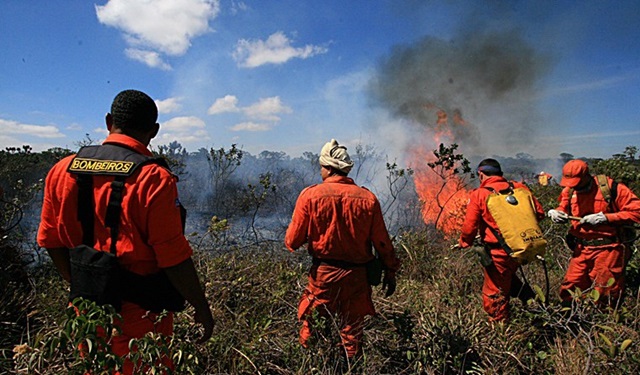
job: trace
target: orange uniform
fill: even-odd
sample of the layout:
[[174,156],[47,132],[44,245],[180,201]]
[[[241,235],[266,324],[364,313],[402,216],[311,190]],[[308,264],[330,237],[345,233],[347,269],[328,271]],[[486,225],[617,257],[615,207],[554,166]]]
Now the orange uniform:
[[[142,166],[125,181],[117,245],[117,255],[120,265],[127,270],[142,275],[156,273],[162,268],[174,266],[190,258],[192,250],[183,234],[176,182],[176,177],[163,167],[150,163]],[[39,246],[46,248],[74,248],[82,243],[82,227],[77,218],[78,190],[75,178],[66,171],[74,155],[59,161],[49,173],[46,179],[40,226],[37,239]],[[128,346],[130,338],[139,338],[152,331],[168,335],[173,334],[173,316],[170,312],[168,317],[155,324],[156,313],[145,317],[146,311],[132,302],[123,301],[121,313],[123,320],[121,326],[122,334],[112,339],[112,349],[115,354],[123,356],[129,352]],[[94,193],[95,211],[93,248],[109,252],[111,243],[110,232],[105,226],[105,218],[111,182],[115,177],[103,176],[94,176]],[[151,152],[137,140],[122,134],[111,134],[103,143],[124,146],[144,155],[151,156]],[[125,373],[132,373],[132,363],[125,363]]]
[[[573,219],[568,234],[576,239],[576,244],[565,276],[560,289],[560,296],[563,301],[569,301],[573,298],[569,292],[577,287],[584,290],[592,286],[596,288],[604,298],[600,300],[615,303],[622,294],[624,287],[624,269],[630,256],[630,250],[619,241],[618,232],[620,225],[640,222],[640,199],[624,184],[618,183],[616,191],[610,192],[616,199],[609,205],[605,200],[594,176],[590,186],[584,191],[573,190],[570,197],[569,193],[572,189],[565,187],[561,193],[557,210],[573,216],[581,217],[603,211],[608,221],[598,225],[581,224]],[[611,278],[615,279],[613,285],[606,287]],[[612,180],[608,178],[609,186],[612,186]]]
[[317,309],[320,314],[325,315],[337,313],[340,319],[340,333],[347,355],[351,357],[359,351],[363,328],[364,316],[376,314],[371,297],[371,288],[367,281],[365,264],[373,259],[371,248],[372,244],[380,256],[388,272],[395,274],[400,265],[385,225],[379,202],[373,193],[364,188],[358,187],[351,178],[336,175],[326,178],[323,183],[309,187],[302,191],[297,201],[291,222],[285,235],[285,245],[292,251],[307,243],[307,250],[314,259],[309,275],[309,283],[303,294],[299,305],[298,316],[303,323],[300,333],[300,343],[306,347],[311,334],[309,318],[313,310]]
[[[509,319],[509,300],[514,276],[519,264],[505,252],[492,232],[489,226],[500,232],[498,226],[488,210],[486,203],[487,199],[491,192],[488,188],[498,191],[509,189],[509,182],[503,176],[489,176],[481,184],[479,188],[474,190],[470,193],[469,202],[466,209],[466,214],[459,242],[460,246],[464,248],[472,246],[476,236],[479,232],[482,242],[489,246],[493,264],[483,268],[484,280],[482,289],[483,307],[488,314],[491,320],[498,321]],[[544,218],[544,211],[540,203],[534,198],[537,215],[539,219]],[[527,188],[524,184],[512,182],[514,188]]]

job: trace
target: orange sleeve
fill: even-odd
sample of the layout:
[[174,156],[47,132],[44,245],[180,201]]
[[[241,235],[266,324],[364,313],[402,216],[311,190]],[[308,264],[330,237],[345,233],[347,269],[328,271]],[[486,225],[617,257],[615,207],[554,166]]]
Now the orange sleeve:
[[47,248],[54,248],[67,247],[60,236],[60,232],[58,227],[59,219],[56,214],[61,210],[60,192],[57,189],[59,188],[58,184],[60,179],[64,177],[68,163],[73,156],[70,156],[57,163],[49,172],[45,180],[41,217],[37,235],[37,242],[40,247]]
[[636,223],[640,223],[640,199],[625,185],[621,183],[617,183],[617,193],[614,206],[617,208],[617,212],[611,213],[606,213],[607,220],[612,224]]
[[392,243],[389,237],[388,231],[385,225],[379,201],[376,199],[373,206],[373,216],[371,236],[371,240],[374,247],[379,254],[386,268],[393,273],[397,272],[400,267],[400,261],[397,257]]
[[179,264],[189,258],[192,254],[192,250],[183,232],[178,195],[175,177],[161,167],[150,168],[150,173],[140,180],[140,186],[139,191],[146,195],[147,209],[147,230],[148,235],[147,242],[155,254],[158,267],[165,268]]
[[291,251],[295,251],[307,241],[308,230],[310,218],[310,214],[308,210],[308,201],[307,196],[309,189],[307,188],[300,193],[295,206],[291,222],[288,227],[285,236],[285,246]]
[[557,206],[556,210],[564,212],[570,215],[574,215],[573,214],[570,210],[570,201],[571,197],[569,196],[569,192],[570,188],[566,187],[561,191],[561,193],[558,199],[559,203],[558,208]]
[[478,232],[479,227],[482,220],[482,210],[478,203],[478,190],[474,190],[469,196],[469,201],[467,205],[464,223],[461,231],[461,235],[459,241],[459,245],[463,248],[471,246]]

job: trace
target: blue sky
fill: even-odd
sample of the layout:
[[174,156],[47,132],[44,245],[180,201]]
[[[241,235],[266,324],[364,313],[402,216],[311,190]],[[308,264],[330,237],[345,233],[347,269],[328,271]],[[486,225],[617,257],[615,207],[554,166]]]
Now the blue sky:
[[359,143],[375,145],[378,149],[402,160],[404,151],[413,146],[432,147],[438,109],[461,112],[469,127],[455,130],[462,149],[474,154],[512,156],[522,152],[538,157],[555,157],[562,152],[591,157],[608,157],[631,145],[640,146],[640,1],[508,1],[328,0],[324,1],[154,0],[56,0],[42,1],[2,0],[0,10],[0,147],[30,145],[37,151],[59,146],[74,149],[87,133],[98,141],[106,136],[104,117],[116,93],[133,87],[146,92],[159,103],[161,131],[154,145],[178,141],[191,152],[201,147],[227,148],[233,143],[254,154],[264,151],[284,151],[295,157],[306,151],[316,151],[332,137],[352,148]]

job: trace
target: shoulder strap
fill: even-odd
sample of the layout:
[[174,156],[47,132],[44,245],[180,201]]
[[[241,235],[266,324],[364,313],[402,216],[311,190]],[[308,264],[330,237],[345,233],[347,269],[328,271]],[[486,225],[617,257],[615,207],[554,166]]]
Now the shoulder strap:
[[602,195],[607,204],[611,204],[612,198],[611,194],[611,190],[608,184],[607,177],[604,175],[600,174],[596,176],[596,178],[597,182]]
[[618,184],[615,180],[612,180],[611,186],[609,186],[607,176],[605,175],[597,175],[596,177],[602,196],[609,206],[611,212],[616,212],[619,210],[616,208],[615,201],[617,196],[617,192]]
[[491,231],[498,241],[501,246],[509,256],[513,253],[513,251],[504,239],[504,237],[495,229],[487,224],[487,226]]
[[[95,218],[94,209],[93,182],[93,175],[77,175],[76,182],[78,186],[78,198],[77,217],[81,224],[83,233],[82,242],[85,246],[93,247],[94,237],[94,222]],[[111,184],[111,189],[105,219],[105,226],[110,228],[111,242],[110,252],[116,255],[116,244],[119,231],[119,222],[121,210],[121,206],[125,177],[117,176]]]
[[105,219],[105,226],[110,228],[111,241],[110,252],[116,255],[116,246],[119,230],[119,221],[122,207],[121,206],[124,187],[125,176],[117,176],[111,184],[111,189]]
[[90,175],[77,175],[76,181],[78,189],[77,217],[81,224],[83,233],[82,243],[87,246],[92,247],[94,240],[94,213],[93,209],[94,205],[93,188],[93,177]]

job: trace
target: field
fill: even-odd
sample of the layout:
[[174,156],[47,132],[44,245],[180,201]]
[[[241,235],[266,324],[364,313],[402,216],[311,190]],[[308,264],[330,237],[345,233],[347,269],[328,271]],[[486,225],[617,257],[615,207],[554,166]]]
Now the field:
[[[363,354],[356,362],[343,361],[334,321],[330,319],[318,323],[318,334],[311,349],[305,350],[298,343],[297,304],[305,284],[310,260],[304,249],[292,254],[285,250],[280,236],[267,240],[259,238],[258,221],[249,221],[250,235],[256,240],[233,244],[225,236],[229,225],[218,219],[212,219],[201,231],[187,234],[195,251],[194,258],[214,314],[215,328],[213,337],[204,344],[196,345],[199,333],[189,309],[176,315],[176,335],[170,342],[153,334],[137,343],[141,361],[149,365],[149,372],[162,370],[155,360],[164,352],[172,353],[178,374],[588,374],[640,374],[640,325],[639,260],[636,253],[627,269],[627,293],[623,304],[614,310],[600,310],[595,303],[599,296],[591,290],[580,291],[571,308],[561,308],[556,294],[571,254],[563,240],[567,227],[544,220],[541,224],[549,244],[545,264],[550,288],[547,295],[545,269],[541,261],[521,267],[524,275],[537,292],[536,298],[525,304],[516,299],[512,300],[511,321],[505,324],[490,324],[481,306],[482,269],[474,254],[450,248],[455,241],[429,225],[396,231],[394,244],[403,265],[398,277],[398,290],[387,299],[379,289],[374,289],[374,301],[378,314],[366,320]],[[99,341],[90,335],[97,325],[109,326],[112,316],[86,305],[92,316],[83,320],[65,310],[67,286],[51,266],[42,250],[34,249],[33,239],[12,231],[2,236],[0,284],[0,373],[21,374],[83,373],[87,368],[98,374],[105,366],[119,361],[104,350],[94,350],[80,357],[77,344],[89,340],[93,348],[100,348]],[[559,191],[557,186],[534,186],[533,191],[547,209],[552,208]]]

